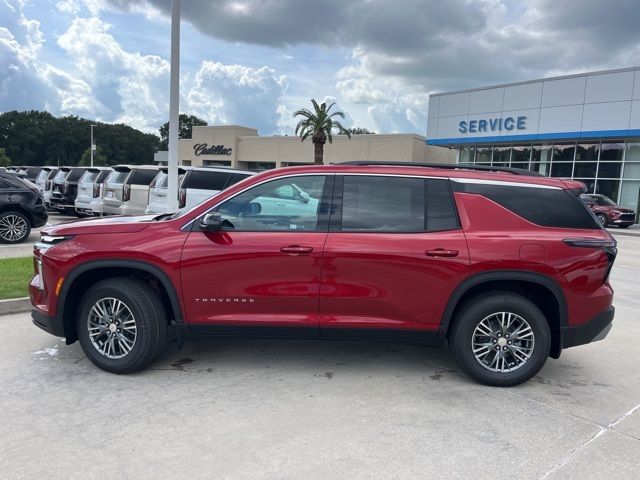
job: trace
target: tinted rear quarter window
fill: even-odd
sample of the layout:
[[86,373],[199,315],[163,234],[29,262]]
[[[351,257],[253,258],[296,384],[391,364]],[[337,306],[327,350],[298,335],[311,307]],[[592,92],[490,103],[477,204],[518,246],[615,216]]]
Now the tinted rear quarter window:
[[227,184],[231,173],[227,172],[207,171],[197,171],[193,170],[188,173],[182,185],[183,188],[188,188],[206,190],[223,190]]
[[479,194],[497,203],[530,222],[542,226],[551,227],[585,229],[599,229],[600,227],[593,215],[585,204],[576,196],[562,189],[556,188],[544,188],[486,184],[465,183],[454,181],[452,183],[454,190],[467,193]]
[[158,172],[158,170],[153,169],[149,169],[135,168],[127,180],[127,184],[140,185],[149,186],[152,180],[154,179]]

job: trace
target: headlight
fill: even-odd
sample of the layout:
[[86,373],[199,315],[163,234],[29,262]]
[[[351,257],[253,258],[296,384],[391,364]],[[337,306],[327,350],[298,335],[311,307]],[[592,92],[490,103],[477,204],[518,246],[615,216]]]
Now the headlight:
[[49,249],[61,243],[73,238],[73,236],[51,235],[42,234],[39,242],[35,243],[34,247],[34,251],[39,251],[42,255]]

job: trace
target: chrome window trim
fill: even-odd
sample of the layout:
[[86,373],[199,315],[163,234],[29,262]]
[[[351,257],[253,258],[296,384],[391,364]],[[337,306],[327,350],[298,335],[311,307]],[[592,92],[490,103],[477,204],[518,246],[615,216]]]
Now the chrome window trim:
[[520,182],[512,182],[496,180],[489,180],[466,178],[450,178],[451,181],[458,183],[477,184],[481,184],[503,186],[521,187],[532,188],[547,189],[562,190],[562,188],[554,186],[547,185],[543,185]]

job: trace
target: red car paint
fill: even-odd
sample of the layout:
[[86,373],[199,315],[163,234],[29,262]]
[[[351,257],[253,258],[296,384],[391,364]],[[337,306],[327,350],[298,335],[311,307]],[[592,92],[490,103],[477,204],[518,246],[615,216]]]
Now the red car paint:
[[[472,179],[476,182],[526,183],[570,190],[576,186],[557,179],[501,173],[400,166],[336,166],[295,167],[269,171],[242,181],[176,219],[157,221],[148,216],[99,219],[66,223],[45,228],[42,235],[71,238],[41,254],[37,246],[35,254],[42,262],[42,280],[36,275],[30,285],[31,300],[38,314],[52,318],[70,314],[60,310],[76,269],[95,261],[134,261],[146,264],[163,273],[176,293],[173,306],[179,321],[191,327],[216,326],[312,327],[305,332],[330,337],[340,330],[385,330],[447,334],[447,323],[459,288],[479,274],[503,272],[507,282],[511,271],[541,276],[560,289],[566,303],[566,328],[584,324],[611,305],[614,292],[606,279],[610,261],[603,249],[568,246],[562,240],[574,238],[613,241],[606,230],[545,227],[536,225],[486,197],[455,191],[454,197],[461,228],[447,231],[402,234],[394,233],[301,232],[194,231],[189,227],[212,207],[255,184],[286,175],[318,173],[330,175],[361,174],[461,179]],[[75,286],[80,292],[89,285]]]

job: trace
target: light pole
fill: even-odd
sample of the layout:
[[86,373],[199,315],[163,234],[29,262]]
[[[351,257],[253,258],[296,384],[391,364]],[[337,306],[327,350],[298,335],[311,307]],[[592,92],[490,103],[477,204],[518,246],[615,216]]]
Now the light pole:
[[179,67],[180,45],[180,0],[172,0],[171,43],[170,78],[170,111],[169,126],[168,149],[168,168],[167,201],[168,211],[176,211],[178,207],[178,160],[179,110]]
[[93,167],[94,165],[94,152],[96,149],[96,147],[94,143],[93,130],[96,125],[90,124],[91,130],[91,139],[90,156],[91,160],[90,161],[90,166]]

